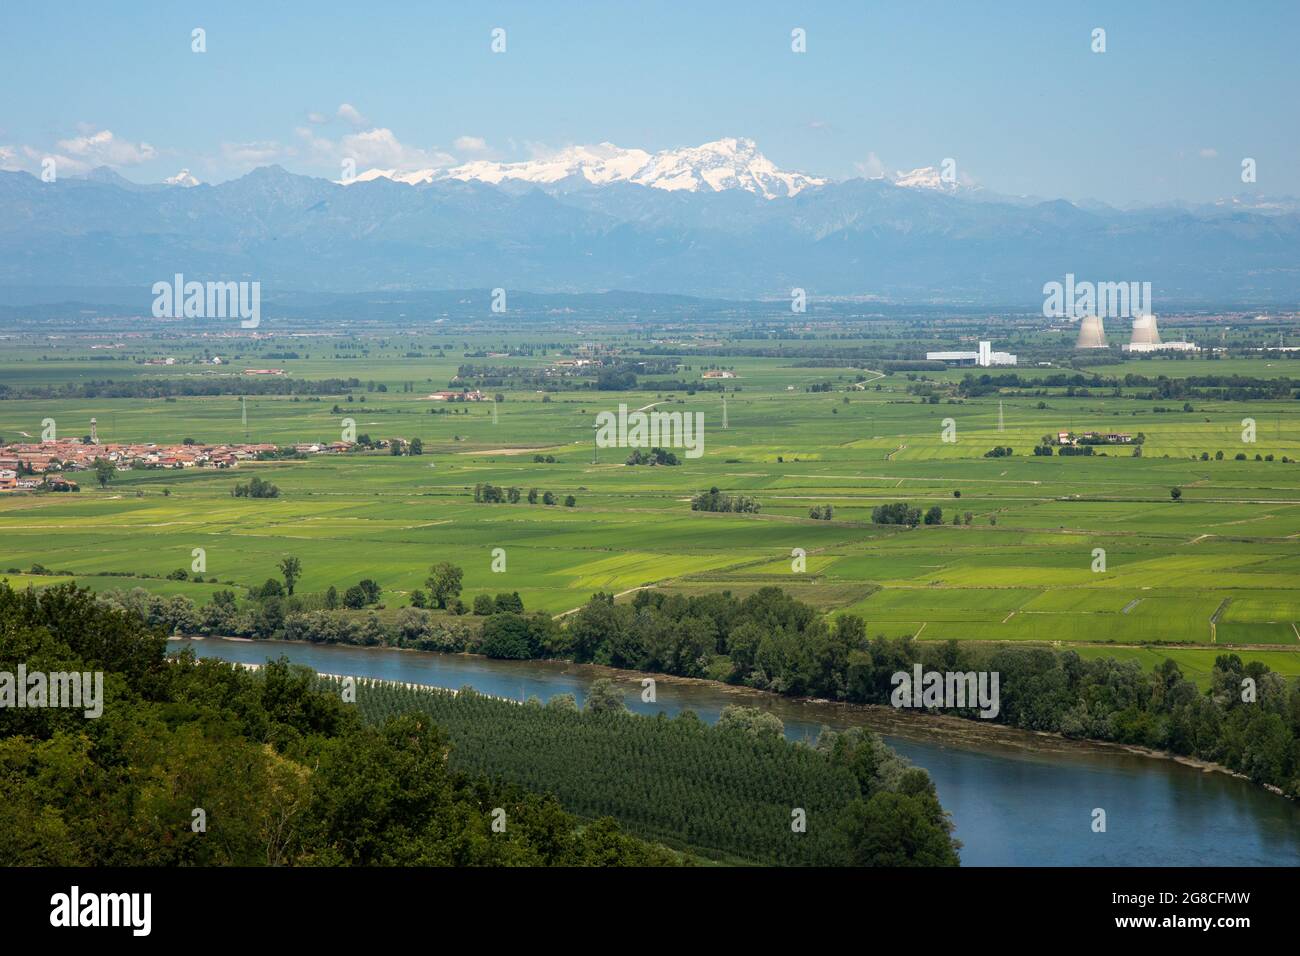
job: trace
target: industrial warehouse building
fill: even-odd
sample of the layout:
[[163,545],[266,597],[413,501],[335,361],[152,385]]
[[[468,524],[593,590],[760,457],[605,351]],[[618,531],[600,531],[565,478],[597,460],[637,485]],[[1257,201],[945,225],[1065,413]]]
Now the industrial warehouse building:
[[981,367],[1017,365],[1017,355],[1005,352],[994,352],[991,348],[991,342],[981,340],[978,351],[935,351],[926,353],[926,360],[937,361],[959,366],[976,366]]

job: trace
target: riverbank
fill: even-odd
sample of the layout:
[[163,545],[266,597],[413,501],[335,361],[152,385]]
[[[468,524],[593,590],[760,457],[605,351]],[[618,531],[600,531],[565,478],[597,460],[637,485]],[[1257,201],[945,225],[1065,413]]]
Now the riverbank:
[[[975,866],[1060,866],[1201,865],[1209,858],[1222,865],[1300,867],[1300,806],[1229,774],[1209,772],[1174,759],[1160,759],[1116,745],[1074,740],[958,718],[899,712],[892,708],[796,699],[702,679],[655,675],[656,700],[642,700],[642,674],[634,671],[553,661],[518,661],[394,648],[278,641],[235,642],[210,637],[202,641],[173,641],[172,651],[188,646],[198,657],[257,664],[283,656],[320,674],[347,675],[449,689],[471,686],[481,693],[520,701],[571,693],[582,706],[595,679],[612,677],[625,692],[627,707],[638,714],[671,718],[688,710],[711,725],[731,703],[760,707],[783,720],[787,740],[813,743],[824,726],[839,731],[858,726],[878,732],[890,747],[929,773],[963,843],[962,862]],[[1106,808],[1108,833],[1092,831],[1093,809]]]
[[[1121,754],[1171,762],[1206,773],[1220,774],[1246,782],[1291,801],[1281,789],[1271,784],[1254,784],[1248,776],[1215,762],[1141,746],[1084,738],[1071,738],[1054,732],[1025,730],[1001,723],[880,705],[830,701],[825,699],[789,696],[709,679],[631,670],[559,659],[541,659],[509,663],[561,668],[564,673],[593,678],[604,677],[634,686],[632,693],[641,695],[644,680],[652,679],[656,686],[706,688],[729,699],[731,703],[756,706],[778,715],[797,707],[805,721],[831,726],[858,725],[889,736],[934,745],[1019,752],[1043,757]],[[467,652],[453,653],[426,651],[382,645],[329,645],[306,641],[276,641],[308,647],[345,646],[359,651],[402,652],[429,654],[487,662],[497,659]],[[256,645],[265,642],[248,638],[222,637],[218,639]],[[168,641],[203,640],[203,636],[172,638]]]

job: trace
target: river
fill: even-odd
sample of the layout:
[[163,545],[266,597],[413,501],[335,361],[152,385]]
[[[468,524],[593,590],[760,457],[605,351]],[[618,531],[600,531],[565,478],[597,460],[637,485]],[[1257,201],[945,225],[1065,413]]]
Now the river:
[[[780,716],[791,739],[814,739],[821,727],[868,726],[882,733],[893,747],[931,774],[944,807],[952,813],[964,866],[1019,865],[1102,866],[1157,865],[1300,866],[1300,806],[1239,778],[1114,748],[1025,733],[969,721],[947,721],[873,708],[797,701],[709,682],[658,679],[654,704],[641,701],[640,675],[551,661],[500,661],[480,657],[379,648],[208,638],[170,642],[172,651],[191,646],[197,655],[257,664],[282,655],[323,673],[389,679],[449,688],[470,685],[482,693],[519,699],[534,695],[543,700],[568,691],[582,704],[587,686],[597,677],[618,675],[627,689],[628,708],[641,713],[692,711],[711,723],[728,702],[759,706]],[[1106,811],[1106,833],[1092,832],[1093,809]]]

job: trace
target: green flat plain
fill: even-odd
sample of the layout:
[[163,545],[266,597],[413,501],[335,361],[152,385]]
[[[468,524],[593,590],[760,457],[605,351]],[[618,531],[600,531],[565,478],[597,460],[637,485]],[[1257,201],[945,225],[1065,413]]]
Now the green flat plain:
[[[932,405],[907,392],[908,376],[896,372],[849,392],[843,369],[794,368],[789,360],[737,357],[725,431],[718,394],[661,390],[650,380],[631,392],[505,390],[494,425],[490,403],[466,403],[443,415],[423,396],[446,385],[462,358],[405,358],[409,343],[388,343],[362,359],[334,357],[328,344],[311,344],[309,358],[274,362],[251,354],[245,365],[286,367],[295,378],[355,377],[389,388],[321,397],[257,396],[247,400],[247,440],[282,443],[338,439],[346,416],[374,437],[422,438],[426,454],[401,458],[378,452],[242,465],[236,470],[149,470],[121,474],[103,491],[84,473],[80,494],[0,495],[0,572],[40,565],[97,589],[137,586],[202,601],[219,586],[258,586],[288,553],[303,561],[302,593],[375,579],[389,608],[403,605],[434,563],[448,559],[464,567],[464,595],[518,590],[527,608],[559,613],[581,606],[594,591],[623,592],[652,585],[689,593],[779,585],[828,611],[863,615],[870,633],[962,640],[1058,643],[1119,656],[1172,656],[1207,674],[1214,655],[1229,647],[1293,674],[1300,666],[1300,465],[1279,459],[1300,457],[1300,405],[1290,401],[1195,401],[1195,412],[1154,413],[1152,401],[1094,396],[1005,397],[1000,432],[997,395]],[[0,435],[13,442],[53,417],[62,435],[84,434],[93,415],[105,441],[244,440],[238,397],[209,398],[0,400]],[[625,466],[626,449],[591,449],[594,416],[622,404],[704,414],[705,454],[675,467]],[[122,361],[92,361],[85,346],[62,342],[57,359],[44,344],[5,350],[0,379],[12,386],[182,374]],[[1146,435],[1140,459],[1122,445],[1090,458],[1033,457],[1040,435],[1066,430],[1119,430]],[[575,508],[473,503],[472,488],[479,481],[576,496]],[[871,508],[895,501],[943,509],[944,525],[908,529],[871,525]],[[710,486],[759,499],[758,515],[692,513],[689,498]],[[202,548],[215,585],[161,580],[167,572],[189,567],[194,548]],[[230,488],[255,474],[281,487],[277,500],[234,499]],[[1139,374],[1207,374],[1204,362],[1141,362]],[[1288,372],[1241,359],[1231,371],[1255,376]],[[546,365],[548,358],[473,359],[479,364]],[[13,583],[45,585],[63,578],[8,574]],[[1259,422],[1255,444],[1241,442],[1242,418]],[[833,504],[834,520],[810,520],[809,507]],[[805,384],[837,380],[835,392],[804,392]],[[491,571],[495,548],[506,550],[506,572]],[[983,458],[994,445],[1014,448],[1011,458]],[[955,422],[957,442],[940,440],[947,418]],[[806,553],[805,571],[792,570],[795,549]],[[556,456],[552,465],[532,461],[536,452]],[[1094,570],[1097,549],[1105,551],[1105,570]],[[1122,376],[1124,364],[1097,370]],[[971,524],[950,524],[969,511]]]

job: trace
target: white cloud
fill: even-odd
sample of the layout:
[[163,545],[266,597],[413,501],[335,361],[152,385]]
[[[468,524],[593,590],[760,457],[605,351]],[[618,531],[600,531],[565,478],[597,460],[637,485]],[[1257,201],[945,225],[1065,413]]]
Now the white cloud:
[[886,177],[886,169],[884,163],[874,152],[870,152],[866,160],[854,163],[855,169],[861,177],[871,179],[878,179]]
[[322,125],[328,122],[328,117],[321,113],[314,111],[309,111],[307,115],[308,122],[314,125]]
[[344,103],[338,107],[336,115],[341,119],[358,129],[368,125],[368,120],[354,107],[350,104]]
[[275,141],[255,141],[251,142],[239,143],[222,142],[221,153],[224,160],[238,166],[260,166],[296,155],[294,150]]
[[52,148],[48,146],[41,147],[25,144],[0,146],[0,169],[13,171],[24,169],[31,171],[38,170],[46,159],[53,159],[59,175],[80,175],[100,166],[120,167],[137,165],[158,158],[158,150],[146,142],[135,143],[118,139],[112,131],[106,129],[100,130],[89,124],[78,124],[79,135],[58,140]]
[[117,139],[111,131],[104,129],[61,140],[56,143],[61,155],[55,155],[61,166],[66,163],[74,173],[103,165],[112,166],[126,166],[135,165],[155,159],[158,154],[154,147],[145,142],[133,143]]
[[353,161],[358,172],[373,168],[391,169],[402,172],[449,166],[456,162],[456,157],[442,150],[413,147],[401,142],[389,128],[378,127],[348,134],[336,140],[316,135],[307,127],[300,127],[296,132],[315,162],[338,166],[345,158]]
[[1209,147],[1199,149],[1199,157],[1207,159],[1212,159],[1217,158],[1218,154],[1217,149]]
[[484,138],[472,136],[460,136],[453,141],[453,148],[457,151],[463,153],[482,153],[487,151],[488,147]]
[[164,184],[175,185],[187,188],[200,185],[201,181],[191,174],[189,168],[184,168],[174,175],[163,180]]

